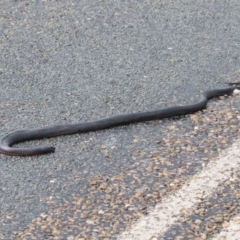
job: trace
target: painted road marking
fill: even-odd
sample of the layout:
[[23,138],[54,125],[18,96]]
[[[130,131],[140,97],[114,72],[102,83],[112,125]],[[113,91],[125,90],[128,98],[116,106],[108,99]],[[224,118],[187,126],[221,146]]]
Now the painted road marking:
[[231,179],[231,174],[240,169],[240,141],[233,144],[226,152],[215,161],[210,162],[201,172],[193,176],[189,182],[185,183],[181,189],[175,193],[164,198],[161,203],[156,206],[147,216],[142,217],[134,224],[130,230],[124,232],[118,236],[117,240],[151,240],[164,234],[169,228],[173,224],[177,221],[181,221],[180,214],[183,209],[187,210],[194,207],[195,204],[201,202],[200,198],[205,198],[213,193],[217,188],[217,186],[227,179]]
[[222,230],[221,233],[211,239],[212,240],[239,240],[240,238],[240,215],[237,215],[229,222],[229,226],[225,229]]

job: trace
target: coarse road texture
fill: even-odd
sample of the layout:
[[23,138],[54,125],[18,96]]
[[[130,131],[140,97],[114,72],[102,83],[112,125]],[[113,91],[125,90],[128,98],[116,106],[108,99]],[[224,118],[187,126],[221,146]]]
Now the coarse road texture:
[[[132,240],[133,239],[151,239],[156,237],[159,233],[162,235],[171,227],[169,233],[164,237],[160,237],[163,239],[174,239],[176,235],[176,232],[179,232],[179,237],[184,238],[181,232],[185,233],[185,238],[194,238],[198,237],[206,239],[206,234],[202,233],[200,236],[192,235],[189,229],[185,232],[185,224],[190,224],[195,229],[199,230],[202,223],[208,219],[211,227],[212,222],[216,224],[222,223],[228,226],[227,220],[230,217],[219,212],[215,218],[208,218],[207,215],[208,210],[202,208],[202,212],[197,216],[200,217],[193,222],[189,221],[189,212],[191,216],[194,210],[199,210],[199,206],[209,195],[218,191],[218,187],[228,182],[233,182],[236,180],[240,165],[240,146],[239,148],[240,141],[237,141],[231,148],[226,151],[225,155],[220,157],[217,161],[213,161],[198,174],[196,174],[192,177],[191,181],[187,181],[180,190],[176,191],[171,195],[165,198],[163,198],[161,203],[156,205],[153,211],[150,212],[147,216],[141,217],[131,230],[123,233],[118,239]],[[237,207],[235,206],[231,207],[231,212]],[[179,226],[179,221],[183,222],[182,226]],[[172,226],[176,222],[177,222],[176,226]],[[238,233],[240,229],[240,226],[238,226]],[[205,224],[205,229],[208,224]]]
[[[161,108],[168,106],[190,103],[198,99],[199,93],[208,89],[227,86],[223,82],[240,81],[240,60],[239,56],[240,34],[240,1],[178,1],[140,1],[103,0],[95,1],[57,1],[1,0],[0,5],[0,131],[2,135],[14,130],[85,121],[118,114]],[[24,147],[46,145],[56,146],[56,152],[50,155],[23,158],[0,155],[0,240],[50,239],[54,240],[117,239],[123,232],[130,231],[142,217],[149,216],[156,206],[172,196],[228,151],[239,138],[240,116],[240,96],[223,97],[210,101],[206,110],[191,115],[115,128],[108,130],[79,135],[67,136],[19,144]],[[234,233],[240,211],[240,172],[238,166],[229,173],[231,177],[222,179],[217,187],[204,196],[190,209],[175,217],[178,221],[169,218],[168,228],[151,239],[224,239]]]

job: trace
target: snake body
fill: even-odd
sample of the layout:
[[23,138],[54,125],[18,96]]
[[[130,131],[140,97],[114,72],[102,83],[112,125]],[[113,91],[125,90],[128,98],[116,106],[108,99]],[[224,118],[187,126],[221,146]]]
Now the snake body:
[[175,106],[153,111],[141,112],[119,115],[101,119],[93,121],[85,122],[74,124],[62,125],[58,125],[36,129],[22,130],[18,130],[10,133],[1,138],[0,143],[0,152],[7,155],[18,156],[29,156],[52,153],[56,150],[54,147],[42,147],[29,149],[27,148],[13,148],[12,146],[17,143],[33,140],[46,138],[50,138],[62,135],[66,135],[78,133],[83,133],[111,128],[114,127],[138,122],[154,120],[166,118],[179,115],[192,113],[206,108],[208,100],[214,97],[224,95],[228,95],[232,94],[235,89],[240,89],[237,87],[230,87],[222,89],[215,89],[206,91],[201,94],[200,98],[197,102],[190,105],[180,106]]

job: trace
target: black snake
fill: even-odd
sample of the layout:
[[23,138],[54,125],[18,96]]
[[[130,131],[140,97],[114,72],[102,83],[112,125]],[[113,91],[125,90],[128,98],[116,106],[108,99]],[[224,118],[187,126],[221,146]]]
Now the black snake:
[[[29,148],[16,148],[10,147],[14,144],[31,140],[56,137],[56,136],[87,132],[101,130],[123,125],[125,125],[137,122],[155,120],[179,115],[192,113],[206,108],[207,103],[209,99],[219,96],[224,95],[228,95],[232,94],[235,89],[240,89],[240,87],[231,86],[227,88],[221,89],[215,89],[206,91],[201,94],[200,98],[197,102],[190,105],[182,106],[175,106],[153,111],[141,112],[119,115],[92,121],[74,124],[62,125],[58,125],[42,128],[36,129],[22,130],[18,130],[10,133],[1,138],[0,143],[0,152],[7,155],[20,156],[30,156],[51,153],[55,151],[55,147],[44,147],[28,149]],[[234,85],[232,82],[228,85]]]

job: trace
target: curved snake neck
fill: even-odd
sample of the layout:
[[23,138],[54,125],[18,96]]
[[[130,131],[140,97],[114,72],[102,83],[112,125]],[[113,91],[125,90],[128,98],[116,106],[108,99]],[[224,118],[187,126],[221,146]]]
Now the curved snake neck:
[[36,129],[22,130],[18,130],[10,133],[1,138],[0,143],[0,152],[7,155],[22,156],[30,156],[51,153],[55,151],[55,147],[44,147],[28,149],[26,148],[14,148],[12,147],[14,144],[31,140],[56,137],[56,136],[87,132],[101,130],[123,125],[131,124],[131,123],[154,120],[175,116],[179,115],[192,113],[206,108],[208,100],[214,97],[224,95],[228,95],[232,94],[235,89],[240,89],[237,87],[227,87],[229,88],[208,90],[201,94],[200,98],[197,102],[190,105],[170,107],[158,110],[152,111],[133,113],[114,116],[93,121],[86,122],[74,124],[64,125],[56,125],[54,126]]

